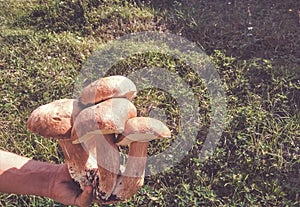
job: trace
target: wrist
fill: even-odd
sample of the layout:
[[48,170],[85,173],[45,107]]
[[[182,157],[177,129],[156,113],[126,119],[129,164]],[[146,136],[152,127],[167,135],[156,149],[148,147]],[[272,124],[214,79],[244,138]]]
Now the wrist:
[[52,183],[54,182],[56,175],[59,169],[59,165],[37,161],[30,161],[30,164],[20,172],[24,174],[24,179],[28,178],[26,179],[28,180],[27,189],[25,193],[26,194],[30,194],[40,196],[50,197],[51,195],[51,191],[50,191]]
[[52,179],[53,175],[57,170],[57,165],[38,161],[33,160],[11,153],[0,150],[0,192],[12,193],[19,194],[38,195],[43,196],[48,196],[49,190],[48,192],[49,185]]

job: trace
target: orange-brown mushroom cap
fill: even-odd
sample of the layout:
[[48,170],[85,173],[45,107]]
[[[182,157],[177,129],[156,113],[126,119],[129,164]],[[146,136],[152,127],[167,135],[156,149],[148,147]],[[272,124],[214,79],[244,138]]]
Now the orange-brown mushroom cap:
[[60,99],[47,104],[41,106],[34,110],[29,117],[27,123],[27,128],[31,131],[35,133],[48,138],[61,139],[66,139],[70,138],[72,126],[73,124],[73,120],[77,115],[83,108],[79,103],[79,101],[75,99]]
[[81,103],[86,104],[84,105],[98,103],[104,100],[106,100],[110,98],[127,98],[128,100],[132,100],[136,95],[137,90],[135,85],[131,80],[126,77],[118,75],[114,76],[112,76],[101,78],[93,82],[87,86],[83,89],[79,99]]
[[147,142],[156,139],[160,139],[167,138],[171,137],[171,132],[169,128],[162,122],[156,119],[149,117],[135,117],[128,120],[127,120],[123,134],[118,137],[117,142],[116,140],[117,145],[124,146],[128,145],[132,142]]
[[72,130],[72,138],[78,140],[72,143],[79,143],[83,140],[87,139],[94,134],[115,134],[122,133],[124,130],[126,121],[131,118],[136,117],[137,113],[135,106],[128,100],[124,98],[114,98],[101,102],[98,104],[87,108],[80,112],[75,121],[74,126]]

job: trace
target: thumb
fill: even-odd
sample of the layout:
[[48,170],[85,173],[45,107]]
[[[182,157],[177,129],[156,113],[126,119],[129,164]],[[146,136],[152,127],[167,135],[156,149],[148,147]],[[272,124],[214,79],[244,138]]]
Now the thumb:
[[92,187],[90,186],[86,186],[81,194],[77,196],[77,197],[75,201],[75,205],[81,207],[86,207],[90,206],[90,205],[92,202]]

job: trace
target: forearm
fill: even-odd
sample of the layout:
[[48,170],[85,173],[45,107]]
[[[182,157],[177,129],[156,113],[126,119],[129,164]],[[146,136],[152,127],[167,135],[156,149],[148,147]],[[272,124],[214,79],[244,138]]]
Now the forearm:
[[51,179],[52,181],[59,168],[59,165],[36,161],[25,158],[12,153],[7,152],[0,150],[0,192],[32,195],[45,196],[49,196],[50,194],[49,189],[51,189]]

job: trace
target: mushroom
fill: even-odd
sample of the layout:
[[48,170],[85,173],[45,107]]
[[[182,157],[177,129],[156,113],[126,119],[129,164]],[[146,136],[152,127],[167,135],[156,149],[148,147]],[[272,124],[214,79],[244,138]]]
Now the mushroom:
[[[107,204],[112,203],[129,198],[142,186],[144,181],[145,167],[147,159],[147,150],[149,142],[154,139],[166,138],[171,136],[170,130],[161,122],[155,119],[147,117],[137,117],[137,112],[135,107],[130,101],[136,96],[136,87],[130,80],[122,76],[113,76],[100,79],[89,85],[81,92],[80,101],[73,99],[61,99],[39,107],[32,112],[27,122],[28,129],[35,133],[48,138],[53,138],[57,140],[62,150],[72,178],[79,183],[81,188],[87,185],[92,185],[93,189],[94,197],[98,203]],[[128,158],[124,172],[119,176],[120,166],[120,155],[118,150],[118,146],[130,145]],[[115,140],[117,134],[119,134],[117,140]]]
[[136,95],[136,87],[134,83],[129,79],[123,76],[115,75],[117,76],[111,76],[103,78],[101,78],[93,82],[84,88],[81,93],[79,98],[80,102],[84,104],[85,105],[98,103],[104,100],[111,98],[127,98],[128,100],[132,100]]
[[167,138],[171,137],[171,133],[167,126],[160,121],[153,118],[147,117],[137,117],[129,119],[126,123],[124,133],[118,137],[117,142],[116,140],[117,145],[124,146],[129,145],[129,149],[128,158],[124,172],[118,179],[116,187],[111,196],[117,199],[124,200],[129,198],[143,185],[144,181],[145,168],[147,159],[147,150],[149,142],[154,139],[160,139]]
[[66,139],[70,138],[71,132],[72,127],[74,119],[79,113],[83,108],[80,104],[78,100],[74,99],[60,99],[47,104],[41,106],[34,110],[29,117],[27,123],[27,128],[33,132],[42,136],[49,138],[62,139]]
[[126,121],[131,118],[136,117],[137,113],[135,106],[128,100],[124,98],[112,98],[99,103],[98,104],[87,108],[81,111],[75,121],[72,131],[72,135],[73,144],[84,143],[84,146],[89,147],[88,151],[94,151],[91,157],[97,158],[96,162],[98,166],[98,170],[93,185],[98,187],[95,192],[96,198],[101,201],[107,201],[115,187],[120,167],[120,157],[117,145],[115,143],[115,133],[123,133]]
[[72,144],[77,144],[84,141],[84,140],[89,139],[91,134],[121,134],[124,130],[125,124],[128,119],[132,118],[137,116],[137,111],[134,105],[128,100],[124,98],[112,98],[89,107],[80,112],[74,123],[74,126],[72,130],[72,137],[75,139]]
[[73,123],[75,118],[80,112],[83,108],[80,104],[78,100],[74,99],[60,99],[47,104],[41,106],[34,110],[29,117],[27,121],[27,128],[33,132],[47,138],[53,138],[57,140],[64,154],[65,160],[68,165],[70,174],[72,178],[78,177],[76,180],[80,182],[82,186],[90,184],[87,180],[84,175],[87,169],[87,163],[89,155],[81,145],[73,145],[72,142],[71,134]]
[[[94,197],[96,197],[99,203],[106,203],[105,199],[109,197],[115,185],[117,179],[117,175],[119,171],[119,154],[117,145],[114,143],[115,139],[115,135],[109,134],[105,135],[89,133],[88,136],[93,136],[90,143],[91,151],[84,148],[85,145],[78,144],[78,145],[71,143],[78,139],[77,138],[78,131],[82,133],[88,133],[87,131],[81,130],[81,126],[77,126],[75,132],[74,125],[82,118],[78,115],[84,111],[89,111],[89,108],[83,110],[83,108],[77,100],[73,99],[61,99],[39,107],[33,111],[28,119],[27,124],[28,129],[35,133],[48,138],[53,138],[57,140],[61,148],[68,166],[69,172],[72,178],[79,183],[82,189],[87,185],[92,185],[94,190]],[[130,104],[131,107],[128,111],[128,117],[136,116],[136,108]],[[115,121],[123,130],[127,118],[127,114],[122,116],[124,118],[122,127],[120,122]],[[126,107],[129,101],[124,101],[123,98],[120,102],[119,107]],[[113,103],[115,101],[109,101],[102,104]],[[91,142],[97,139],[96,144]],[[108,122],[108,115],[105,120]],[[101,121],[104,121],[103,115],[102,117]],[[103,195],[101,200],[99,195]],[[115,106],[116,105],[114,104],[109,107]],[[82,127],[87,127],[84,124]],[[97,160],[92,160],[96,158],[97,156]]]

